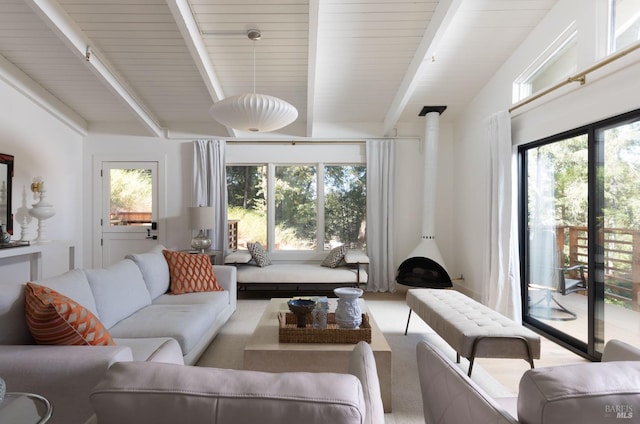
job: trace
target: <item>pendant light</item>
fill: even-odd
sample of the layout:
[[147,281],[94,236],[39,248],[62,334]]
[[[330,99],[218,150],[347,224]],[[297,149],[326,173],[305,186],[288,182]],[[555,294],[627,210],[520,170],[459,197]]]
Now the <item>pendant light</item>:
[[247,32],[247,36],[253,43],[253,93],[227,97],[213,104],[210,109],[210,113],[215,120],[226,126],[239,130],[254,132],[265,132],[277,130],[295,121],[298,115],[297,109],[286,101],[270,95],[259,94],[255,92],[256,81],[255,48],[255,42],[261,38],[260,30],[252,29]]

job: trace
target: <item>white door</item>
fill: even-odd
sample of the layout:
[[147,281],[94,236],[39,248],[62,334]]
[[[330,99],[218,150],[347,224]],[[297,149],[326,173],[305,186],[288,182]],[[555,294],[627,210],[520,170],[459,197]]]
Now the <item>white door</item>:
[[124,161],[102,161],[101,165],[100,180],[100,216],[99,220],[100,236],[100,246],[94,257],[94,267],[105,267],[122,259],[129,253],[141,253],[147,251],[160,242],[159,238],[160,230],[158,223],[160,219],[159,212],[159,183],[158,172],[160,167],[157,161],[132,162]]

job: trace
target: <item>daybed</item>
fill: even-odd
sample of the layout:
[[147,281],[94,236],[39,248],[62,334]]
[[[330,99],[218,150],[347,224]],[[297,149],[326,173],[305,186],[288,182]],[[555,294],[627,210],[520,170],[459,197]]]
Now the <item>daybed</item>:
[[521,379],[517,398],[492,398],[478,386],[449,358],[440,351],[429,339],[418,342],[417,350],[418,371],[422,394],[425,419],[426,424],[490,423],[495,424],[565,424],[569,423],[596,424],[611,422],[638,422],[638,412],[640,408],[640,350],[616,339],[609,341],[605,347],[601,363],[584,363],[527,370]]
[[[141,361],[166,362],[181,365],[195,362],[236,309],[236,269],[229,266],[213,266],[213,272],[222,291],[195,292],[175,295],[167,293],[170,286],[170,270],[161,245],[146,253],[131,255],[105,269],[76,269],[56,277],[36,281],[36,285],[21,283],[2,283],[0,295],[0,375],[6,382],[8,391],[37,393],[47,398],[55,409],[51,423],[73,424],[85,422],[93,413],[89,401],[89,392],[113,363],[124,361]],[[51,289],[77,303],[82,314],[97,318],[96,328],[104,327],[116,345],[90,346],[69,346],[36,344],[32,335],[33,319],[30,328],[25,317],[25,297],[28,290],[47,290]],[[197,257],[187,257],[187,264]],[[72,317],[67,315],[66,322],[72,321]],[[198,277],[192,277],[194,284]]]
[[364,251],[348,249],[344,255],[343,259],[334,267],[322,265],[324,261],[298,262],[297,263],[269,261],[267,265],[259,266],[248,251],[239,250],[228,255],[225,259],[225,264],[237,266],[237,281],[239,290],[244,290],[252,287],[261,289],[268,288],[278,288],[297,289],[302,286],[317,285],[326,285],[331,287],[348,286],[357,287],[367,284],[368,278],[367,274],[369,259]]
[[384,424],[384,415],[375,361],[371,348],[366,342],[361,342],[354,347],[350,363],[349,374],[293,372],[283,373],[271,373],[255,371],[177,366],[170,364],[132,362],[115,364],[93,391],[91,398],[99,424],[152,423],[157,424],[187,423],[192,424],[224,424],[247,423],[278,424],[287,423],[324,424]]

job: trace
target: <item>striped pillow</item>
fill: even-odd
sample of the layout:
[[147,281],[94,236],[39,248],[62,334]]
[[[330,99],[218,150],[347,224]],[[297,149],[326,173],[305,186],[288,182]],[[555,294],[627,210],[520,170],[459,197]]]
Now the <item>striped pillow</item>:
[[47,287],[28,282],[25,289],[25,311],[27,323],[34,340],[39,344],[54,345],[115,345],[109,332],[94,314],[84,307],[71,299]]
[[213,267],[209,256],[204,254],[196,254],[166,250],[162,250],[169,266],[170,282],[169,290],[171,294],[180,294],[196,292],[215,291],[223,291],[223,289],[218,283],[213,271]]

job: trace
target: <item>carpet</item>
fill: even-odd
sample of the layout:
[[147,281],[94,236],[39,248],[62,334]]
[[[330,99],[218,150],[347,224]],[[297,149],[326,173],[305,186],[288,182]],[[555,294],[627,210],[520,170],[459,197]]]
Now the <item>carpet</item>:
[[[420,319],[415,316],[411,318],[408,334],[404,335],[408,309],[403,299],[366,299],[369,312],[380,328],[392,349],[392,362],[393,412],[385,415],[385,422],[389,424],[424,424],[421,394],[417,372],[415,349],[418,342],[424,338],[428,338],[455,360],[455,352]],[[238,301],[237,310],[198,361],[198,366],[238,369],[242,369],[244,344],[251,334],[268,303],[268,300],[257,300],[243,299]],[[515,396],[492,377],[480,366],[476,364],[471,378],[490,395],[494,397]],[[458,366],[466,372],[468,368],[468,361],[463,358]]]

